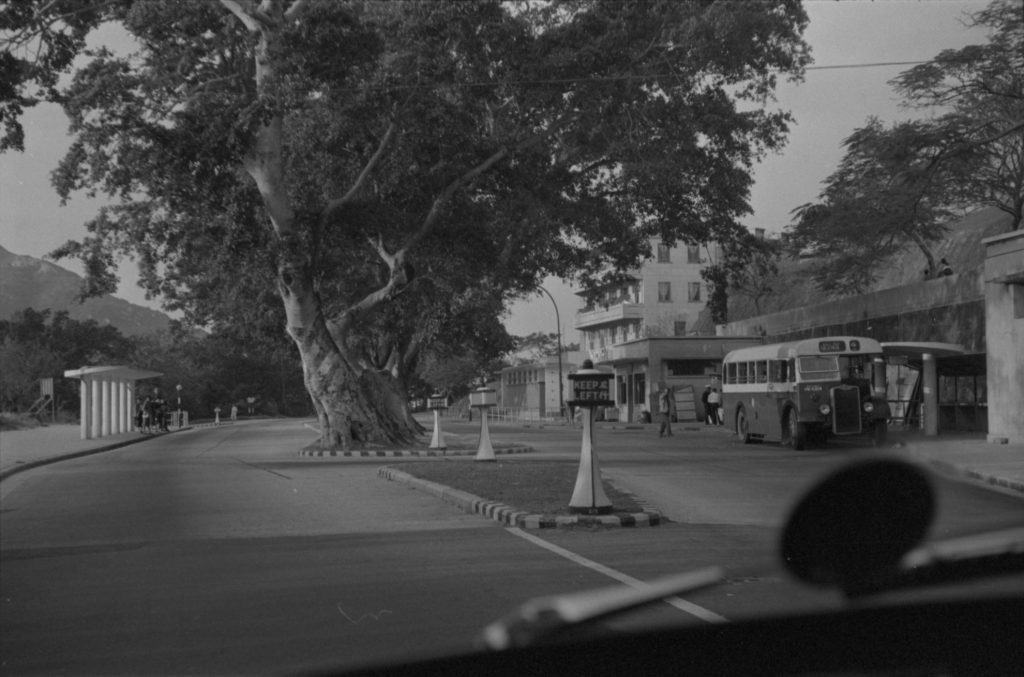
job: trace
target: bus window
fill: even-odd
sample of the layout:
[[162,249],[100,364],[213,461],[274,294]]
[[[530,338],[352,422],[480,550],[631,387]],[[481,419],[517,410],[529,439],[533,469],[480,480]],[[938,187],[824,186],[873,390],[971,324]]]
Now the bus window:
[[795,358],[790,358],[787,362],[789,382],[794,383],[797,381],[796,367]]
[[803,380],[817,381],[834,380],[839,380],[839,367],[837,357],[833,355],[829,356],[801,356],[799,359],[799,372]]
[[737,383],[736,363],[725,363],[724,383],[733,384]]
[[788,379],[787,369],[788,363],[784,360],[772,360],[770,363],[770,370],[769,377],[771,382],[776,383],[785,383]]
[[748,372],[748,363],[738,363],[737,366],[738,367],[737,374],[737,383],[748,383],[747,371]]
[[767,383],[768,379],[768,365],[767,361],[758,361],[755,363],[756,377],[756,383]]

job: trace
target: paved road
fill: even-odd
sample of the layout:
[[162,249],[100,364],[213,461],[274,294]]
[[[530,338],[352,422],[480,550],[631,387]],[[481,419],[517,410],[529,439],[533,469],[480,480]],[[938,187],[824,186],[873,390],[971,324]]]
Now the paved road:
[[[530,597],[609,585],[609,574],[645,579],[711,564],[733,563],[730,584],[686,598],[700,610],[730,618],[767,609],[821,607],[840,603],[834,594],[799,589],[769,560],[780,510],[806,483],[845,457],[844,449],[787,458],[785,450],[738,446],[716,431],[695,431],[685,437],[651,441],[645,431],[603,431],[596,443],[609,476],[657,503],[675,522],[660,528],[545,532],[542,537],[503,528],[485,517],[465,514],[431,496],[375,477],[380,460],[302,458],[294,453],[315,436],[301,423],[255,423],[182,433],[21,473],[0,484],[0,559],[2,563],[1,674],[203,674],[287,672],[306,666],[341,665],[468,648],[480,627]],[[1020,518],[1021,499],[956,485],[955,515],[985,514],[995,522]],[[517,438],[539,449],[531,458],[571,458],[578,449],[578,431],[518,429]],[[643,616],[642,622],[708,622],[692,612],[663,605]],[[768,558],[768,565],[749,571],[745,567]]]

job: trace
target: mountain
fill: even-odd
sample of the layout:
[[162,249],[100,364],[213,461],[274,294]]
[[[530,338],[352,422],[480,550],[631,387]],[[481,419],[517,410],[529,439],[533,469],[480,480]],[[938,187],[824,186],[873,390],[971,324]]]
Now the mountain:
[[76,299],[84,278],[52,263],[29,256],[15,254],[0,246],[0,319],[10,319],[14,313],[28,307],[38,310],[67,311],[70,318],[80,321],[92,319],[102,325],[111,325],[127,336],[150,334],[168,329],[171,319],[163,313],[107,295],[79,303]]

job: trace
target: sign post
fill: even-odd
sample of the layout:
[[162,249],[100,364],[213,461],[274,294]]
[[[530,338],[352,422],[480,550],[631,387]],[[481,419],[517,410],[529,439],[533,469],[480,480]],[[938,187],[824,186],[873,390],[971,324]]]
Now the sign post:
[[481,387],[470,393],[470,406],[479,410],[481,422],[480,437],[475,461],[496,461],[496,459],[489,435],[488,418],[489,409],[497,404],[496,392],[492,389]]
[[583,421],[583,432],[580,463],[573,494],[569,504],[570,512],[595,515],[612,513],[612,505],[604,491],[601,480],[598,458],[593,448],[593,428],[594,408],[610,406],[614,403],[610,398],[610,382],[613,376],[595,369],[591,360],[585,360],[580,370],[569,376],[573,391],[573,400],[567,404],[582,409]]
[[441,410],[447,408],[447,398],[443,396],[440,393],[436,392],[428,398],[428,409],[432,409],[434,416],[434,424],[432,440],[428,449],[439,450],[446,450],[446,446],[443,432],[441,427],[440,414]]

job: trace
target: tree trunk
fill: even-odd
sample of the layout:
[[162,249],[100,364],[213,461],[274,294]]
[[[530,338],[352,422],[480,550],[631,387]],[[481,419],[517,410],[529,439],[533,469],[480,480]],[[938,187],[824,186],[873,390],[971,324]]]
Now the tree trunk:
[[287,263],[281,266],[279,285],[288,318],[288,332],[299,349],[307,390],[317,411],[320,424],[322,448],[347,450],[370,443],[391,444],[411,444],[421,429],[410,414],[404,395],[397,390],[392,380],[371,370],[360,369],[344,352],[329,331],[319,300],[314,292],[305,265]]

